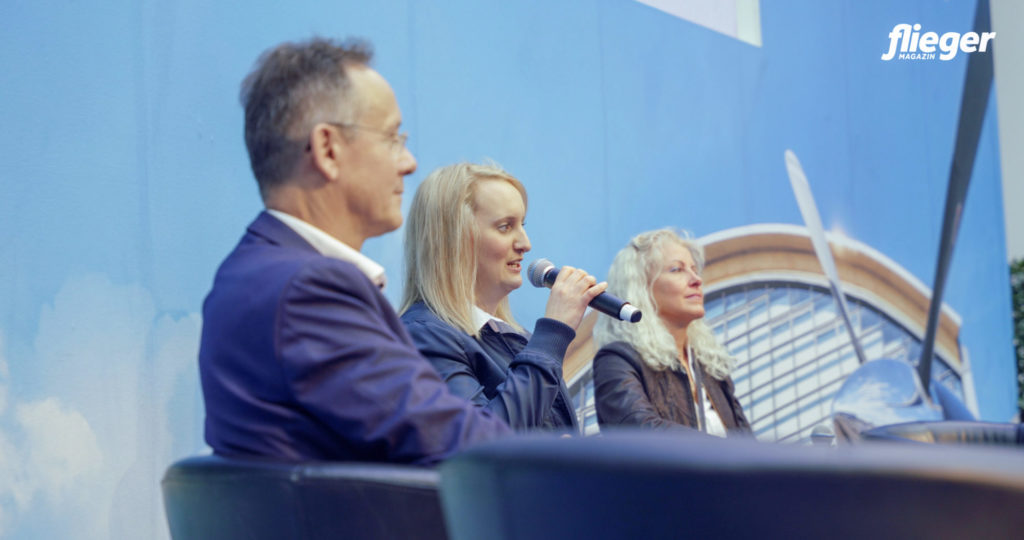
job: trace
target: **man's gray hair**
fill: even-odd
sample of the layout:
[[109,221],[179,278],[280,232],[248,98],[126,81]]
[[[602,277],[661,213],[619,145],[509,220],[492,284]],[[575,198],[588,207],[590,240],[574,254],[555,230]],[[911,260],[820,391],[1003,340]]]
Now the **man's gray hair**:
[[360,105],[351,93],[346,70],[350,65],[368,65],[372,59],[372,47],[363,40],[349,40],[341,43],[323,38],[314,38],[305,42],[281,44],[263,53],[241,85],[240,99],[245,115],[244,135],[252,169],[262,196],[266,198],[270,190],[288,178],[306,149],[313,126],[319,122],[353,122]]

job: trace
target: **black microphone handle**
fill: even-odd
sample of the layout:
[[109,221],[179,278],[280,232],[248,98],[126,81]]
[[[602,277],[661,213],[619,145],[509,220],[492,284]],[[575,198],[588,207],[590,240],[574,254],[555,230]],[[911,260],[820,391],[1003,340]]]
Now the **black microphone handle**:
[[551,265],[544,273],[542,279],[543,285],[549,288],[553,286],[559,273],[559,268]]
[[[600,312],[615,318],[635,323],[641,319],[642,315],[641,311],[637,309],[625,301],[607,292],[603,292],[589,302],[589,306]],[[553,266],[543,274],[543,284],[547,287],[552,287],[560,270]]]
[[[606,292],[603,292],[590,301],[589,305],[596,310],[617,319],[626,320],[630,322],[636,322],[640,320],[641,312],[626,302]],[[633,308],[624,313],[623,308]]]

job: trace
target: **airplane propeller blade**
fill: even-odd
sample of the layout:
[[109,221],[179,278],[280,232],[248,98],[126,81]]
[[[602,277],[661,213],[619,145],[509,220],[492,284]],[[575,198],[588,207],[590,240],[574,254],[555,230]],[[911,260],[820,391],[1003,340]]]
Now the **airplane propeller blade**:
[[826,239],[820,217],[810,187],[800,163],[793,151],[788,149],[785,152],[786,167],[793,190],[807,229],[810,235],[813,247],[828,281],[833,295],[838,305],[840,313],[860,364],[866,363],[866,357],[853,327],[845,297],[842,291],[837,271],[831,251]]
[[[968,62],[961,102],[959,121],[946,198],[945,209],[939,246],[939,255],[932,287],[932,296],[922,348],[917,370],[919,378],[927,389],[931,376],[931,368],[944,288],[971,178],[979,140],[993,79],[993,50],[986,53],[970,54]],[[980,33],[990,31],[989,0],[978,0],[973,31]]]

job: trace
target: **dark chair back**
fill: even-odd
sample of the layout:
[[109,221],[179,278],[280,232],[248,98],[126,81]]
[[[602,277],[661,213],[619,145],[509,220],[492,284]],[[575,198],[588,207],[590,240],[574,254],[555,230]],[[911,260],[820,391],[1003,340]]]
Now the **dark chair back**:
[[179,460],[168,468],[162,482],[165,509],[172,538],[194,540],[275,539],[379,539],[402,538],[435,540],[447,538],[438,495],[439,474],[434,470],[402,465],[358,463],[291,463],[206,456]]
[[561,439],[535,436],[505,440],[471,449],[442,464],[442,500],[450,536],[456,540],[494,539],[521,540],[556,539],[693,538],[997,538],[1020,537],[1024,522],[1024,455],[1016,451],[987,447],[869,444],[839,448],[782,445],[665,433],[619,432],[596,438]]

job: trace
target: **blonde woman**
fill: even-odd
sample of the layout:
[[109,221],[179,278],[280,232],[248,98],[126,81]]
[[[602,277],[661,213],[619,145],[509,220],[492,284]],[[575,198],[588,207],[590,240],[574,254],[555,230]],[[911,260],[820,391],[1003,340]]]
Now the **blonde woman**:
[[703,321],[704,313],[701,272],[703,264],[703,251],[685,235],[669,228],[638,234],[616,256],[609,271],[609,288],[618,296],[629,299],[647,315],[637,323],[625,323],[609,317],[600,317],[593,334],[599,349],[593,363],[596,410],[600,426],[631,425],[662,429],[686,427],[721,436],[738,433],[750,434],[750,425],[735,395],[734,386],[730,378],[731,358]]
[[505,419],[514,430],[542,429],[578,431],[577,420],[562,377],[562,360],[589,302],[608,287],[580,269],[563,267],[551,291],[544,317],[537,320],[532,335],[513,320],[507,295],[522,285],[523,258],[531,246],[524,227],[527,204],[526,190],[518,180],[497,166],[462,163],[441,168],[431,173],[417,189],[407,220],[405,246],[406,274],[400,316],[417,348],[434,366],[453,392]]

